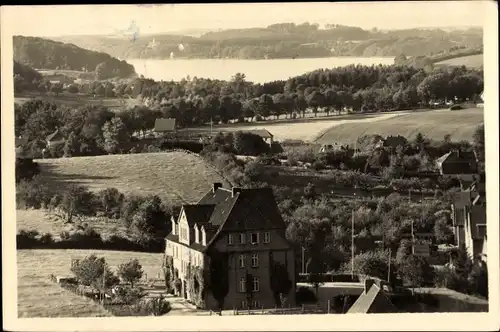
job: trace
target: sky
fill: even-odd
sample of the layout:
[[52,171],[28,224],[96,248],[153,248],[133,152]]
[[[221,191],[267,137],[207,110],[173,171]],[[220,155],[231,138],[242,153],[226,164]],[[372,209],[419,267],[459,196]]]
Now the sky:
[[427,27],[483,26],[485,11],[482,1],[412,1],[414,2],[312,3],[201,4],[121,5],[21,6],[11,6],[4,14],[16,19],[9,20],[14,34],[29,36],[50,36],[92,34],[118,34],[132,27],[142,34],[151,34],[189,29],[219,29],[261,27],[276,23],[289,22],[299,23],[306,22],[323,24],[327,23],[357,26],[366,29],[376,27],[380,29],[397,29]]

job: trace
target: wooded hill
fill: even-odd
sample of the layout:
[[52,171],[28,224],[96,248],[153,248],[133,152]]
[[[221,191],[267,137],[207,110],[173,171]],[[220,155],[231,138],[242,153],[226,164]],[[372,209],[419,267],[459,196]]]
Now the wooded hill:
[[[301,24],[281,23],[262,28],[232,29],[208,32],[198,37],[167,34],[151,35],[140,35],[135,38],[128,37],[118,38],[114,36],[68,36],[59,38],[60,41],[71,42],[81,47],[97,51],[104,51],[116,57],[127,59],[145,58],[164,59],[170,58],[173,52],[174,58],[230,58],[249,59],[327,57],[332,56],[396,56],[402,54],[409,56],[432,56],[436,54],[453,52],[457,49],[481,49],[483,32],[480,28],[447,31],[440,29],[413,29],[386,31],[364,30],[360,28],[333,24],[327,25],[321,30],[317,24],[305,23]],[[179,44],[183,44],[183,49],[179,51]]]
[[117,77],[124,78],[134,75],[135,71],[133,66],[124,61],[121,61],[105,53],[92,51],[79,47],[73,44],[69,44],[42,38],[35,37],[13,36],[14,60],[21,64],[38,69],[48,69],[71,70],[86,72],[91,72],[98,71],[102,79]]

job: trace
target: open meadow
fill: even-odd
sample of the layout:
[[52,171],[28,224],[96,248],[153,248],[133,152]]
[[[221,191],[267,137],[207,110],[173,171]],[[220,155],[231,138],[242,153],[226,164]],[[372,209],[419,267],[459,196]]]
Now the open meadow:
[[83,258],[88,255],[95,254],[99,257],[103,256],[114,271],[118,265],[131,259],[137,258],[143,267],[144,273],[150,278],[156,278],[161,269],[162,259],[162,254],[93,250],[17,250],[18,296],[18,317],[84,317],[111,316],[111,314],[94,302],[62,288],[50,280],[50,275],[63,276],[69,276],[71,260],[77,258]]
[[126,100],[118,98],[95,98],[80,94],[75,94],[63,93],[58,95],[44,94],[35,94],[31,93],[29,94],[23,94],[15,96],[14,101],[17,104],[21,105],[32,99],[39,99],[53,103],[59,106],[75,107],[92,106],[101,106],[106,107],[113,111],[128,107],[129,102]]
[[[214,132],[223,131],[234,131],[247,130],[266,129],[273,135],[275,140],[281,141],[289,139],[294,140],[311,141],[320,133],[332,127],[344,124],[349,125],[359,123],[371,123],[385,120],[405,114],[407,112],[394,112],[392,113],[364,114],[354,114],[335,116],[299,119],[291,120],[275,121],[255,123],[236,124],[216,126],[212,127]],[[189,128],[188,131],[195,132],[205,132],[210,131],[210,128]]]
[[182,152],[163,152],[159,153],[129,154],[49,159],[36,160],[40,165],[40,177],[56,189],[61,188],[70,183],[87,186],[90,190],[95,191],[113,187],[126,194],[133,194],[142,196],[151,195],[157,195],[166,202],[175,204],[190,203],[196,203],[211,187],[214,182],[221,182],[227,185],[224,180],[216,171],[203,160],[195,155]]
[[478,68],[482,66],[483,66],[484,60],[484,54],[479,54],[475,55],[472,55],[455,58],[450,59],[438,62],[433,65],[440,66],[464,66],[474,68]]
[[[55,238],[59,238],[61,233],[62,232],[72,230],[71,225],[65,225],[62,221],[57,219],[46,210],[40,209],[31,209],[27,210],[19,209],[16,212],[16,223],[17,233],[21,230],[35,230],[42,234],[50,233]],[[127,238],[127,229],[125,225],[116,220],[103,217],[85,217],[85,222],[87,223],[104,238],[115,235]]]
[[325,144],[339,143],[342,144],[354,144],[360,136],[371,134],[379,134],[383,136],[394,135],[401,135],[409,139],[414,138],[420,131],[425,137],[437,140],[442,140],[446,134],[450,134],[453,141],[458,141],[463,140],[472,141],[474,132],[478,125],[484,123],[484,118],[483,109],[479,108],[455,110],[444,109],[426,112],[413,112],[377,121],[355,122],[336,125],[320,134],[314,139],[314,143]]

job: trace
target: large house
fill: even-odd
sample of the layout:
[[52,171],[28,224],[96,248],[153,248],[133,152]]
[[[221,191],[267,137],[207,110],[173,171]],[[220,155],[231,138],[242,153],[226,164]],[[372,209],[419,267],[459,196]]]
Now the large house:
[[176,129],[176,119],[174,118],[158,118],[155,120],[154,131],[157,133],[164,134],[171,133],[175,133]]
[[[245,189],[234,187],[230,189],[223,188],[221,183],[215,183],[212,188],[197,204],[183,205],[177,220],[172,218],[172,232],[166,237],[165,262],[166,268],[171,269],[173,276],[175,293],[203,308],[217,310],[222,309],[273,308],[284,304],[293,306],[295,302],[295,288],[296,272],[294,251],[285,236],[285,225],[278,208],[271,188]],[[205,281],[193,280],[192,273],[195,268]],[[206,285],[203,292],[196,294],[200,284]]]
[[272,145],[274,141],[274,137],[268,130],[264,129],[254,129],[252,130],[243,130],[243,132],[248,133],[250,133],[261,137],[267,144],[271,146]]
[[486,202],[484,189],[484,185],[480,182],[475,182],[467,189],[456,193],[452,205],[452,216],[454,232],[457,246],[464,245],[472,258],[487,261],[486,207]]

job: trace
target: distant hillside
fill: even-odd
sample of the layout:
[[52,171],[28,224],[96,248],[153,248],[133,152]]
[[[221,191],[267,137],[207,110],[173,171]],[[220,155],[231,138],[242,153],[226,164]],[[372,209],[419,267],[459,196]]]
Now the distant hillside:
[[14,77],[18,75],[24,80],[30,82],[34,80],[40,80],[42,79],[42,75],[37,71],[30,67],[26,65],[24,65],[16,61],[14,61],[14,65],[13,69]]
[[483,29],[474,28],[448,31],[440,29],[414,29],[387,31],[369,30],[354,27],[332,24],[320,30],[319,25],[306,23],[301,24],[283,23],[260,28],[234,29],[207,32],[198,37],[175,34],[177,33],[139,36],[133,40],[129,38],[115,38],[99,36],[71,36],[61,37],[56,40],[73,43],[84,48],[107,53],[122,59],[153,58],[157,59],[180,58],[234,58],[245,59],[322,57],[337,56],[396,56],[402,54],[410,57],[434,55],[453,48],[465,48],[469,49],[482,47]]
[[24,65],[39,69],[54,69],[96,72],[99,79],[104,79],[116,77],[125,78],[134,75],[135,71],[133,66],[124,61],[121,61],[105,53],[92,51],[73,45],[47,39],[34,37],[14,36],[13,40],[14,52],[14,60]]

